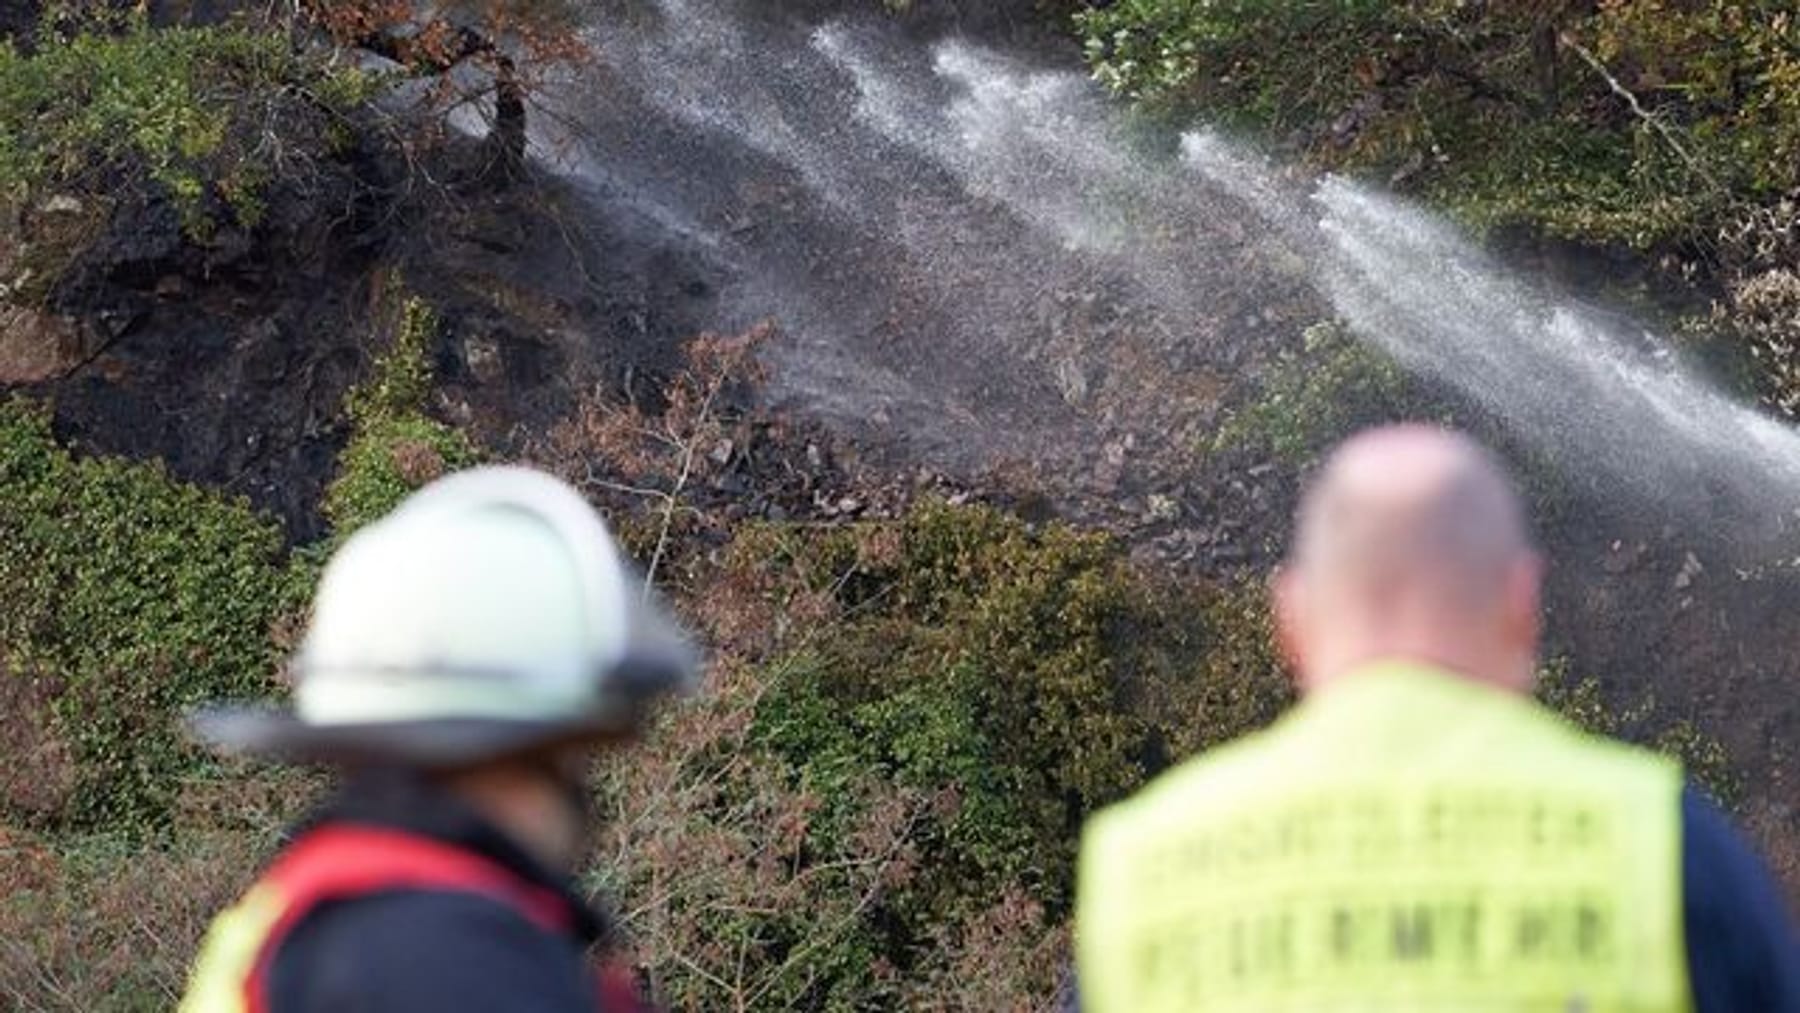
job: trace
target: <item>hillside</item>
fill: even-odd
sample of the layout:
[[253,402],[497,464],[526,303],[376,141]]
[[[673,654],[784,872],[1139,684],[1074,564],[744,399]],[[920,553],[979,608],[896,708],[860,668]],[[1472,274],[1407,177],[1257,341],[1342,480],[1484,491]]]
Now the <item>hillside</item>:
[[[18,1009],[160,1009],[171,1004],[206,917],[235,893],[323,784],[319,775],[213,763],[178,738],[174,715],[202,698],[275,696],[323,555],[422,481],[479,460],[550,467],[587,491],[710,648],[708,692],[594,775],[605,826],[587,880],[615,901],[632,958],[672,1008],[1034,1008],[1054,994],[1066,967],[1071,857],[1081,817],[1174,761],[1265,723],[1289,702],[1261,594],[1300,481],[1325,445],[1360,425],[1395,418],[1452,419],[1498,445],[1522,474],[1553,569],[1545,697],[1581,723],[1669,750],[1737,811],[1800,898],[1796,576],[1790,481],[1732,435],[1656,429],[1604,396],[1559,428],[1467,381],[1444,350],[1383,342],[1333,287],[1323,239],[1287,221],[1328,172],[1372,182],[1445,214],[1497,259],[1468,262],[1481,283],[1605,320],[1721,426],[1764,425],[1781,449],[1800,401],[1800,177],[1800,24],[1772,4],[1306,4],[1133,0],[1108,5],[604,0],[590,5],[496,5],[522,22],[381,23],[376,5],[307,1],[286,21],[210,3],[156,3],[122,15],[78,4],[0,24],[0,381],[0,1002]],[[1198,177],[1181,162],[1182,135],[1229,137],[1230,179]]]

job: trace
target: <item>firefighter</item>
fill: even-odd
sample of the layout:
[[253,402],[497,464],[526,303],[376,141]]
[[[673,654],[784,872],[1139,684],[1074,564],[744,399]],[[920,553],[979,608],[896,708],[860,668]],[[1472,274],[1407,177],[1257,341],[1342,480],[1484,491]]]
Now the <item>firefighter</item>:
[[629,974],[596,970],[587,955],[605,935],[605,922],[570,890],[590,819],[585,777],[595,751],[631,739],[658,698],[690,686],[696,667],[691,646],[644,596],[599,517],[573,489],[546,475],[519,468],[485,468],[438,480],[348,540],[329,562],[318,590],[311,623],[295,660],[293,709],[216,708],[192,716],[196,736],[222,752],[338,767],[342,789],[305,823],[242,900],[215,920],[193,971],[183,1009],[189,1013],[472,1010],[590,1011],[637,1008]]
[[1492,456],[1467,438],[1433,427],[1393,427],[1355,437],[1333,455],[1302,500],[1293,548],[1274,585],[1277,629],[1303,701],[1269,729],[1186,762],[1089,822],[1080,857],[1076,922],[1080,1005],[1091,1013],[1280,1010],[1800,1011],[1800,955],[1771,880],[1715,808],[1684,787],[1680,766],[1663,756],[1584,734],[1531,700],[1540,628],[1541,561],[1530,545],[1520,501]]

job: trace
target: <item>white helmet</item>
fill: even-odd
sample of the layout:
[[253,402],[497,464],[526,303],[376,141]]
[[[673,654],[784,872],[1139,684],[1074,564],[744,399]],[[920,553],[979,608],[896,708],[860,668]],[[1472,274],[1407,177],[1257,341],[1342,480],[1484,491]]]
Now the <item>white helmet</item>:
[[311,625],[294,663],[294,709],[214,708],[194,714],[190,725],[199,737],[220,750],[299,760],[439,767],[463,766],[564,741],[625,736],[635,731],[653,699],[691,687],[697,665],[692,647],[644,596],[600,518],[575,490],[546,474],[522,468],[492,467],[459,473],[426,486],[388,516],[357,533],[332,557],[318,588]]

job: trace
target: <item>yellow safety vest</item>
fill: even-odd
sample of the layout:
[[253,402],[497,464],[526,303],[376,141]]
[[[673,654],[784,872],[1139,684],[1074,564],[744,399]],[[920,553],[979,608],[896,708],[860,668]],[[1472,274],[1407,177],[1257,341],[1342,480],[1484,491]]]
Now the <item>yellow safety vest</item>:
[[1585,735],[1534,703],[1442,672],[1406,664],[1381,664],[1318,692],[1269,729],[1190,761],[1089,822],[1080,860],[1076,925],[1080,990],[1087,1013],[1182,1011],[1553,1011],[1557,1013],[1660,1013],[1692,1009],[1682,928],[1679,765],[1652,753]]

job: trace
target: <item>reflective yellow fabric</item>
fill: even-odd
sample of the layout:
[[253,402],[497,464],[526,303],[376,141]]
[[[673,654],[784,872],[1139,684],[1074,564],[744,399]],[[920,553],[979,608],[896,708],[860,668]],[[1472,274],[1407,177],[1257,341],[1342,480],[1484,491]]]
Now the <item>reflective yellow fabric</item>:
[[259,885],[251,890],[238,904],[219,915],[208,931],[190,977],[187,993],[178,1013],[245,1013],[245,988],[263,944],[285,910],[285,900],[273,886]]
[[1585,736],[1531,702],[1427,669],[1393,664],[1366,669],[1315,695],[1267,731],[1188,762],[1089,822],[1082,846],[1077,913],[1079,979],[1085,1011],[1522,1011],[1663,1013],[1691,1008],[1681,924],[1679,767],[1655,754]]

